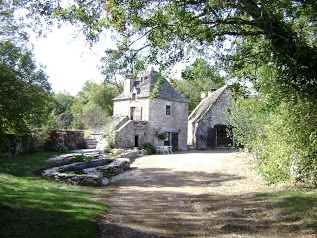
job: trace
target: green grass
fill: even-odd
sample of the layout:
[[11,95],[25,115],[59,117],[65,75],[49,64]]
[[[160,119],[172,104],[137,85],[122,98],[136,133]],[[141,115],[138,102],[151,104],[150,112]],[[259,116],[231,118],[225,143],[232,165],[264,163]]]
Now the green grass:
[[285,211],[293,216],[300,217],[304,222],[306,226],[317,232],[317,190],[308,190],[310,191],[300,190],[295,191],[289,190],[279,191],[271,193],[267,193],[258,195],[260,198],[268,200],[274,203],[278,207]]
[[106,193],[105,189],[75,186],[56,182],[51,180],[31,176],[32,171],[51,165],[44,161],[50,157],[53,153],[43,152],[37,154],[8,159],[0,159],[0,237],[68,237],[96,237],[98,232],[97,221],[98,215],[107,211],[106,205],[96,200],[98,199],[104,200]]

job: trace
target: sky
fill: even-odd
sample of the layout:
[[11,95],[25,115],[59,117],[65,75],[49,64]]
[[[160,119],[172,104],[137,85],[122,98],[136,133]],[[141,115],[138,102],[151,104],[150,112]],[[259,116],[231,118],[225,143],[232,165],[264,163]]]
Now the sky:
[[[46,66],[45,73],[49,76],[48,80],[54,92],[57,93],[66,91],[72,95],[76,95],[81,89],[84,84],[87,80],[99,83],[103,81],[103,77],[100,73],[100,71],[96,66],[101,65],[100,60],[103,55],[104,57],[104,50],[112,44],[110,39],[108,40],[101,40],[92,48],[87,44],[83,35],[74,37],[77,32],[75,27],[65,25],[59,29],[56,27],[44,37],[37,38],[31,34],[31,41],[33,44],[35,57],[38,63]],[[181,67],[182,69],[184,64],[178,64],[171,73],[177,77],[180,78]],[[156,71],[159,68],[154,66]]]
[[34,51],[37,62],[46,66],[45,72],[49,77],[49,81],[55,93],[66,91],[75,96],[79,90],[80,91],[85,81],[101,82],[104,79],[97,68],[100,63],[100,59],[103,55],[103,52],[105,48],[105,44],[109,44],[111,42],[101,42],[91,49],[90,48],[85,41],[83,35],[74,40],[75,28],[69,26],[65,26],[60,29],[54,28],[46,37],[36,38],[32,35],[31,40],[34,46]]

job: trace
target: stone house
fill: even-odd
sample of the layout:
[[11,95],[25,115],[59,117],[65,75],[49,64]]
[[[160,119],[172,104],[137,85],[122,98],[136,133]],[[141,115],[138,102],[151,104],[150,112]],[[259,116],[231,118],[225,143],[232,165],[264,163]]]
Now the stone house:
[[228,121],[226,115],[232,108],[232,90],[226,85],[216,90],[208,92],[208,96],[203,99],[188,117],[188,144],[198,149],[216,148],[227,147],[233,146],[234,141],[228,136]]
[[[113,117],[117,119],[119,125],[115,128],[115,146],[118,148],[130,148],[142,146],[143,143],[148,142],[155,146],[167,145],[172,146],[174,151],[179,150],[187,150],[187,134],[188,100],[184,98],[178,93],[174,89],[167,80],[160,76],[159,73],[153,70],[142,77],[137,79],[129,78],[125,79],[124,86],[124,92],[120,95],[114,98],[114,106]],[[156,97],[151,97],[152,92],[156,94]]]

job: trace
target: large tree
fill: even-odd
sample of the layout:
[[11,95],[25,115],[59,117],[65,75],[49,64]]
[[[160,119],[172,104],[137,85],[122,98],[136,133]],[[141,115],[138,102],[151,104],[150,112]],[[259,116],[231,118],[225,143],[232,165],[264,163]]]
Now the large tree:
[[[176,63],[183,59],[193,57],[192,53],[203,51],[208,54],[216,53],[221,60],[221,56],[235,55],[244,45],[262,45],[255,54],[261,54],[266,56],[265,62],[269,62],[282,73],[275,83],[280,85],[279,90],[286,94],[298,92],[303,96],[316,97],[317,72],[316,43],[316,15],[317,5],[315,0],[284,0],[280,1],[270,0],[265,1],[245,0],[189,0],[167,1],[129,0],[89,1],[82,0],[65,7],[59,6],[57,7],[47,1],[42,1],[43,6],[50,10],[43,13],[53,15],[63,19],[80,22],[89,40],[96,40],[104,28],[113,28],[121,35],[117,37],[117,43],[128,44],[127,50],[141,51],[148,56],[147,60],[152,63],[168,65]],[[231,42],[231,47],[226,47],[227,41]],[[234,63],[237,58],[232,57]],[[257,63],[262,64],[259,60]]]
[[25,1],[0,1],[0,153],[6,149],[7,138],[7,134],[21,135],[33,132],[37,129],[48,125],[49,117],[49,106],[51,98],[51,89],[44,71],[43,67],[37,65],[34,58],[25,28],[27,21],[24,21],[23,14],[20,7],[25,7]]
[[[244,57],[250,52],[243,51],[245,46],[255,45],[252,55],[263,55],[264,60],[260,57],[251,58],[252,63],[262,64],[270,62],[271,66],[279,70],[279,78],[273,81],[279,86],[275,88],[284,95],[295,94],[306,97],[316,98],[317,71],[316,42],[316,21],[317,3],[313,0],[264,0],[260,1],[250,0],[179,0],[175,1],[167,0],[156,1],[142,0],[101,0],[97,1],[83,0],[77,0],[66,2],[42,0],[32,1],[14,1],[17,7],[28,9],[28,17],[40,23],[39,16],[46,16],[50,24],[52,18],[69,21],[78,24],[86,35],[88,40],[92,43],[97,40],[104,29],[114,29],[118,34],[115,39],[119,49],[144,54],[148,62],[160,65],[169,66],[182,60],[194,57],[196,52],[203,52],[219,59],[225,59],[229,68],[237,61],[248,63],[243,57],[237,58],[237,53],[245,52]],[[123,57],[128,55],[121,51]],[[249,61],[251,57],[246,57]]]
[[19,47],[8,41],[0,42],[0,133],[7,133],[20,134],[27,133],[36,128],[41,127],[46,120],[48,115],[51,88],[47,80],[47,76],[41,68],[38,68],[34,60],[32,53]]
[[220,74],[217,69],[214,65],[210,65],[207,61],[203,60],[204,59],[197,58],[192,65],[188,66],[183,70],[181,74],[182,78],[181,80],[177,79],[172,81],[175,88],[181,95],[189,100],[189,113],[191,113],[199,103],[201,100],[201,93],[206,93],[210,90],[219,88],[219,87],[224,85],[225,81],[223,77]]

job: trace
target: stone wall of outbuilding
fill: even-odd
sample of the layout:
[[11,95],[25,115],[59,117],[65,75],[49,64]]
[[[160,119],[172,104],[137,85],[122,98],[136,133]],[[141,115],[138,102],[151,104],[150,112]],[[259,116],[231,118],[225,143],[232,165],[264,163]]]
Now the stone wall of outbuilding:
[[207,141],[202,139],[200,135],[207,134],[208,132],[208,128],[212,128],[216,125],[228,125],[228,120],[226,114],[228,113],[228,109],[230,110],[232,107],[232,92],[230,89],[226,89],[220,96],[219,98],[214,104],[211,108],[198,123],[195,124],[193,128],[194,142],[196,144],[196,148],[199,149],[206,149],[207,147]]

